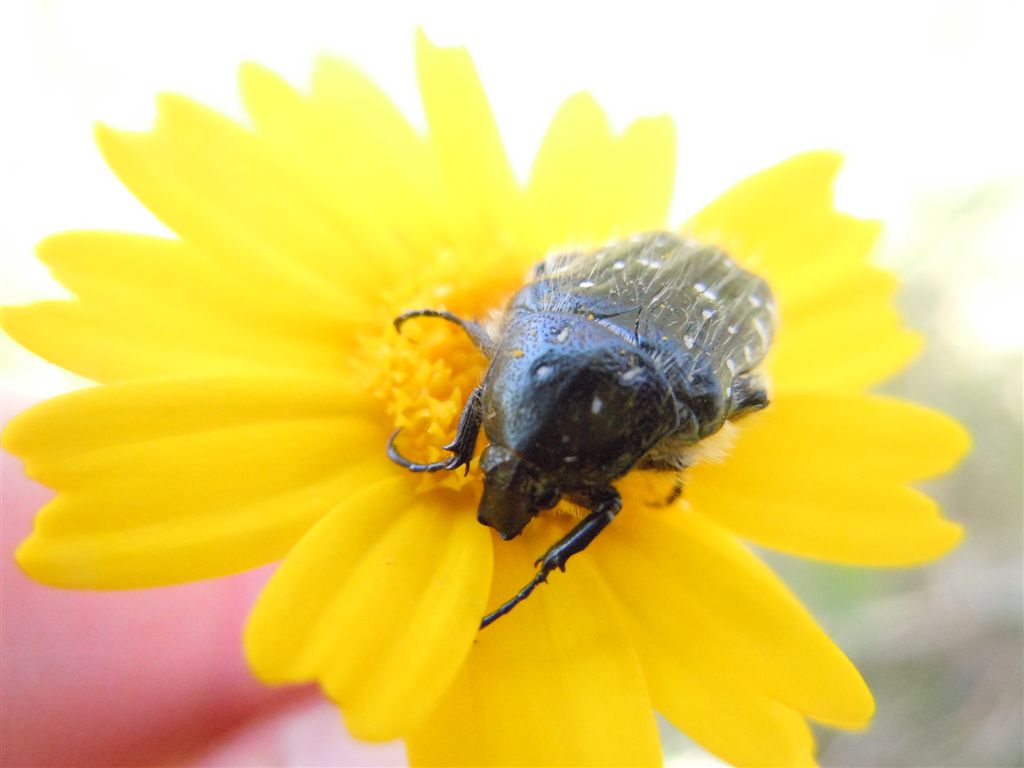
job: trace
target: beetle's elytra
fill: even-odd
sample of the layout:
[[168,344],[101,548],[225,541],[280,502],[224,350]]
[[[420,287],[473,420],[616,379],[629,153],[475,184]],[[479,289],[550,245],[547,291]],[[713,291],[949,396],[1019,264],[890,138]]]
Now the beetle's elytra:
[[539,559],[537,575],[502,606],[482,619],[481,628],[510,611],[555,569],[589,544],[618,514],[622,501],[611,483],[633,469],[681,472],[689,463],[688,450],[732,420],[768,405],[766,388],[755,370],[768,353],[776,323],[772,292],[762,279],[742,269],[721,250],[663,232],[635,236],[590,253],[573,252],[554,255],[534,269],[533,279],[510,300],[495,338],[480,323],[428,308],[407,312],[394,320],[397,328],[413,317],[438,317],[459,325],[491,362],[482,382],[471,394],[460,417],[449,460],[430,464],[413,463],[398,453],[392,435],[387,455],[411,471],[453,470],[469,464],[482,426],[490,442],[479,459],[485,482],[477,518],[507,540],[519,534],[537,514],[566,498],[591,512]]

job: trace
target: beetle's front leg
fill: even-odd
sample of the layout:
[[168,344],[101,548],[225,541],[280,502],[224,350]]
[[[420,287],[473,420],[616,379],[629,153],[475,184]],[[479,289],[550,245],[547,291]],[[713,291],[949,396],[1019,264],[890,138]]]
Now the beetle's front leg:
[[591,513],[584,518],[541,557],[536,560],[534,564],[541,567],[538,574],[544,582],[548,573],[557,568],[564,572],[566,563],[571,556],[585,549],[596,537],[617,515],[621,508],[621,498],[616,490],[610,486],[579,494],[571,494],[570,498],[573,502],[591,509]]
[[479,385],[472,392],[460,416],[455,437],[453,441],[444,446],[445,450],[451,451],[453,455],[446,463],[445,469],[453,470],[461,466],[466,466],[465,474],[468,474],[470,461],[472,460],[482,423],[482,395],[483,385]]
[[539,584],[547,581],[548,574],[556,568],[564,571],[566,563],[571,556],[585,549],[596,537],[617,515],[621,508],[621,497],[611,486],[570,495],[573,501],[591,509],[590,513],[557,542],[540,558],[534,564],[540,566],[537,574],[514,596],[482,619],[480,627],[482,629],[510,611],[519,603],[526,599]]
[[473,390],[461,414],[454,440],[445,446],[445,450],[451,451],[453,455],[443,461],[423,464],[410,461],[399,453],[394,443],[400,430],[396,430],[389,439],[386,453],[392,461],[413,472],[430,472],[442,470],[452,470],[465,465],[467,475],[474,452],[482,422],[482,384]]

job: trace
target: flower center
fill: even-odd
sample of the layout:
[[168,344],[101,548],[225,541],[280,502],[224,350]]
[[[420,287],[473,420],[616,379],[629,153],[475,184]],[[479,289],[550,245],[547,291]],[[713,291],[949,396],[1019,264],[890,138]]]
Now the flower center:
[[[386,414],[400,433],[394,442],[400,454],[415,463],[432,463],[449,458],[452,454],[442,448],[455,438],[459,418],[472,390],[481,383],[489,362],[459,327],[441,318],[411,317],[397,333],[391,321],[405,311],[421,309],[448,310],[462,318],[485,320],[487,316],[502,309],[512,293],[521,286],[521,279],[511,278],[511,271],[496,280],[480,280],[476,274],[470,277],[454,253],[440,253],[429,265],[384,297],[388,311],[381,319],[381,332],[363,340],[363,356],[375,374],[371,383],[373,394],[382,401]],[[481,478],[474,458],[468,475],[462,470],[421,474],[424,491],[440,486],[456,490],[480,487]],[[476,453],[477,457],[487,441],[481,434]]]

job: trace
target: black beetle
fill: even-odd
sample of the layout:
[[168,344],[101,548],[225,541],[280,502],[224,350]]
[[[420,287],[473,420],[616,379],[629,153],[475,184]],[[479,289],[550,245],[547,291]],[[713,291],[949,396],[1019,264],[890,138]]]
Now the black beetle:
[[564,571],[567,560],[588,545],[618,514],[622,500],[611,483],[633,469],[681,472],[690,463],[690,449],[731,420],[768,405],[764,383],[755,371],[768,352],[775,326],[774,299],[765,281],[737,266],[723,251],[668,233],[650,233],[615,242],[593,253],[572,252],[554,255],[534,269],[533,279],[510,300],[495,339],[483,325],[440,310],[410,310],[394,320],[397,329],[413,317],[439,317],[460,326],[491,362],[482,383],[472,392],[461,415],[449,460],[428,464],[415,463],[398,454],[392,434],[387,451],[391,459],[411,471],[453,470],[470,464],[482,425],[490,441],[480,459],[485,485],[477,517],[507,540],[517,535],[539,513],[566,498],[591,512],[537,561],[538,574],[514,596],[482,620],[481,629],[512,609],[557,567]]

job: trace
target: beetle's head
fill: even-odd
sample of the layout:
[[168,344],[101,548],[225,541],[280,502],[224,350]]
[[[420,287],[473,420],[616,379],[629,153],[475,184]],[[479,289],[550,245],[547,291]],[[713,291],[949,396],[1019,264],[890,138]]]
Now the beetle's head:
[[484,488],[478,512],[478,521],[493,528],[506,540],[516,537],[539,511],[553,507],[560,499],[559,489],[542,481],[539,472],[509,449],[492,443],[484,450],[479,464],[484,474]]
[[508,328],[500,350],[493,360],[484,383],[482,425],[492,443],[506,447],[549,485],[556,485],[564,490],[603,485],[627,472],[652,445],[677,425],[677,407],[671,388],[658,363],[647,352],[604,325],[582,316],[538,313],[525,316]]

